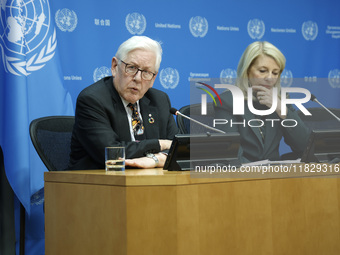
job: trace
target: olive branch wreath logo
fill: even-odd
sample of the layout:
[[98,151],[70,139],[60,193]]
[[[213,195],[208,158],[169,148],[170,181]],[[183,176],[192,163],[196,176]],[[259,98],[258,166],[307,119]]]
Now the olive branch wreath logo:
[[46,62],[53,58],[57,44],[56,30],[55,28],[53,34],[49,37],[48,42],[40,51],[40,52],[35,54],[26,61],[16,57],[11,57],[4,54],[4,50],[2,49],[3,60],[5,67],[6,72],[9,72],[15,75],[19,76],[23,75],[27,76],[31,74],[31,72],[37,71],[45,66]]

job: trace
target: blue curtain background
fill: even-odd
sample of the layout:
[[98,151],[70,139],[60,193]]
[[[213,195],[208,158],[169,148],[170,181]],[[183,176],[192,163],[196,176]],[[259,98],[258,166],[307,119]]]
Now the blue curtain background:
[[[286,69],[283,75],[288,87],[291,79],[299,79],[303,81],[301,86],[311,91],[325,106],[340,108],[340,1],[327,1],[289,0],[281,2],[267,0],[217,1],[188,0],[158,1],[147,0],[142,2],[134,0],[126,1],[99,0],[95,1],[44,0],[20,1],[1,0],[0,5],[1,14],[0,21],[1,50],[0,54],[1,110],[1,145],[4,151],[6,172],[17,197],[24,205],[28,213],[26,239],[26,254],[44,254],[44,217],[41,204],[30,204],[31,196],[43,187],[43,174],[46,169],[40,161],[30,141],[28,130],[30,121],[36,118],[49,115],[73,115],[76,99],[80,91],[102,77],[110,74],[111,60],[120,44],[133,35],[145,35],[162,42],[163,52],[163,60],[154,87],[168,93],[174,107],[179,108],[190,103],[190,78],[235,78],[237,65],[242,53],[249,44],[256,40],[266,40],[277,46],[284,54],[287,60]],[[10,30],[15,29],[15,23],[25,27],[15,34],[18,38],[9,37]],[[38,30],[30,20],[38,23],[45,20]],[[309,102],[305,107],[319,107],[315,103]],[[282,145],[282,153],[288,149]],[[23,39],[23,44],[15,43]],[[42,53],[41,62],[37,60]],[[12,17],[16,17],[14,24]]]

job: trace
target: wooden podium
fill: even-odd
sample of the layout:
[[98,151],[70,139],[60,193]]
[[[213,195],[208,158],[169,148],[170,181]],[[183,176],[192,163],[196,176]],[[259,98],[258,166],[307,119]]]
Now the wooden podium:
[[158,169],[129,170],[107,174],[104,170],[84,171],[45,172],[45,201],[46,255],[90,254],[139,255],[207,255],[230,254],[234,255],[293,254],[324,254],[331,255],[340,254],[340,179],[328,176],[298,178],[262,179],[211,178],[195,176],[187,172],[169,172]]

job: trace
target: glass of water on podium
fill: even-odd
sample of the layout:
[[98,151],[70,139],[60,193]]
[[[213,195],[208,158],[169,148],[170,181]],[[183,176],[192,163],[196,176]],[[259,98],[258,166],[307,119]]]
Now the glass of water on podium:
[[105,150],[105,170],[108,171],[125,171],[125,147],[106,147]]

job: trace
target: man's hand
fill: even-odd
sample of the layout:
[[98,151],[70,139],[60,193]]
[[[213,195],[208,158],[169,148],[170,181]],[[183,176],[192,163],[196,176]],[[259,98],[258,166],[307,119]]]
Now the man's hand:
[[[128,166],[138,168],[155,168],[156,166],[156,164],[155,160],[151,158],[147,157],[139,157],[141,158],[127,159],[125,161],[125,165]],[[158,153],[154,155],[158,158],[159,162],[159,163],[157,166],[158,167],[163,167],[166,159],[166,155],[162,153]]]

